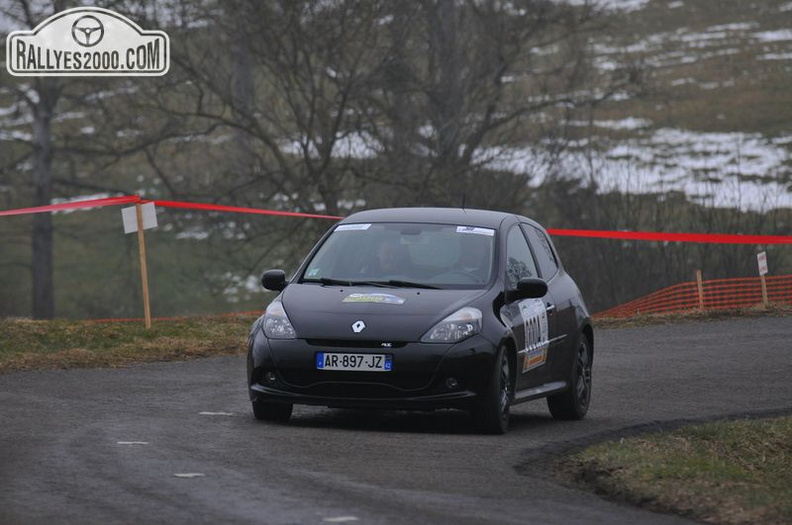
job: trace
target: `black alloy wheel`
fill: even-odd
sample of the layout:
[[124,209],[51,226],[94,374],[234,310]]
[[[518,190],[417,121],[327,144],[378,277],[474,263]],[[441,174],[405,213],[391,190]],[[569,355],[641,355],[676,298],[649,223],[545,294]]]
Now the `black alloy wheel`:
[[592,353],[589,347],[588,339],[585,335],[581,335],[579,344],[574,358],[571,379],[571,388],[561,394],[549,397],[547,401],[549,410],[555,419],[566,420],[579,420],[586,416],[590,403],[592,386]]
[[504,434],[508,429],[512,388],[510,360],[506,348],[502,347],[497,354],[493,369],[489,389],[482,399],[479,405],[473,412],[474,418],[483,432],[491,434]]

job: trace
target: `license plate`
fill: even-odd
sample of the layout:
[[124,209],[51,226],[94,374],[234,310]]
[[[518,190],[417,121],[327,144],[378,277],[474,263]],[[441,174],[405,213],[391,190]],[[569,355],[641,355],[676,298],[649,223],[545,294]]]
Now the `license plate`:
[[318,352],[316,355],[316,368],[322,370],[360,371],[381,372],[388,372],[392,370],[392,355],[386,354],[360,354],[340,353]]

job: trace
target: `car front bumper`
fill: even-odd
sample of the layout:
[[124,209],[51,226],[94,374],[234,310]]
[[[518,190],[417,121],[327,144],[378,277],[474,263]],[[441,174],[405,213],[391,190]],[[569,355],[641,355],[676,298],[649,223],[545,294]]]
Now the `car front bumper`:
[[[455,344],[393,343],[393,347],[382,348],[376,341],[362,347],[358,342],[348,346],[342,341],[270,340],[260,333],[251,342],[248,359],[248,381],[251,400],[350,408],[414,409],[419,410],[446,408],[469,409],[486,386],[496,351],[495,346],[479,334]],[[393,356],[393,369],[387,372],[341,371],[317,370],[316,365],[316,354],[323,351],[360,354],[389,354]]]

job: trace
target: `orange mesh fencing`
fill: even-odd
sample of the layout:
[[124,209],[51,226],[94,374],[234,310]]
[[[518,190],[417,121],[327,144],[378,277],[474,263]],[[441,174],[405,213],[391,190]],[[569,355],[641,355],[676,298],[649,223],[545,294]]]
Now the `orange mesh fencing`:
[[[763,303],[763,296],[760,276],[747,278],[733,278],[702,281],[702,292],[700,296],[697,281],[682,283],[660,290],[649,295],[595,314],[595,317],[627,317],[643,314],[661,314],[681,312],[697,309],[714,310],[757,306]],[[781,276],[765,276],[768,303],[779,303],[792,304],[792,274]]]

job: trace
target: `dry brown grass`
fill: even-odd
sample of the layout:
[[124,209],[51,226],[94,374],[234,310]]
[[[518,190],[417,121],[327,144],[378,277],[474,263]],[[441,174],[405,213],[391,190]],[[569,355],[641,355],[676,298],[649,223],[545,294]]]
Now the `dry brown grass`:
[[88,321],[35,321],[24,319],[0,319],[0,373],[23,370],[86,367],[120,367],[143,362],[184,360],[192,358],[225,355],[240,355],[245,352],[248,333],[255,315],[198,317],[167,321],[155,321],[151,330],[146,330],[142,323],[127,322],[100,323]]
[[634,503],[657,510],[676,513],[706,522],[728,524],[755,524],[764,525],[792,523],[792,416],[766,420],[745,420],[711,423],[686,427],[670,433],[649,435],[596,445],[566,460],[566,469],[587,485],[610,498]]

